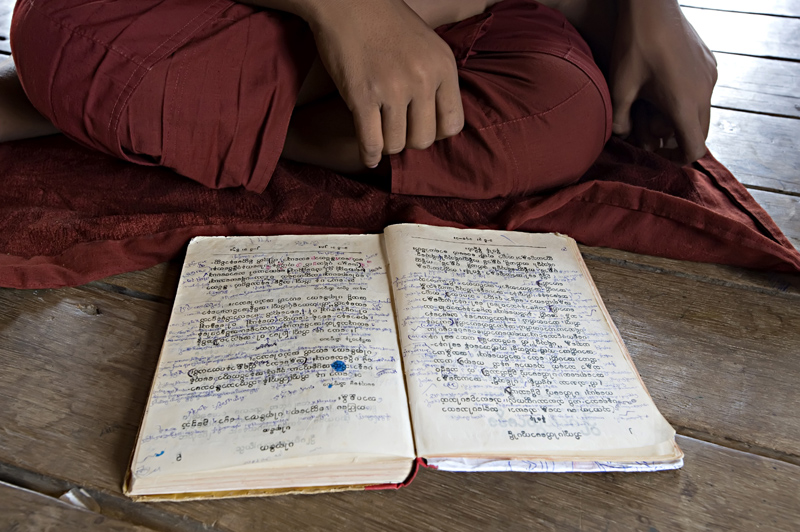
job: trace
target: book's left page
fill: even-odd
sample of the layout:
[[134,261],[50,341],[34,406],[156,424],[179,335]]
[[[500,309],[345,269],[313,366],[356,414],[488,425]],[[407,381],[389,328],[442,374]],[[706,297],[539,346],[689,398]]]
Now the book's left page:
[[402,481],[415,455],[381,235],[330,236],[226,237],[197,237],[189,245],[172,314],[132,464],[128,491],[132,495],[381,483]]

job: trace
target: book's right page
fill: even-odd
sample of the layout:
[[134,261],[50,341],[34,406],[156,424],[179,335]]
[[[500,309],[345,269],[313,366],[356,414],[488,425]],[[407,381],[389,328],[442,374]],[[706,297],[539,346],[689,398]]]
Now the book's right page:
[[456,229],[406,224],[387,227],[385,235],[417,453],[439,468],[453,470],[521,470],[580,471],[612,469],[649,470],[680,467],[682,454],[674,442],[674,430],[657,410],[599,296],[573,239],[561,235]]

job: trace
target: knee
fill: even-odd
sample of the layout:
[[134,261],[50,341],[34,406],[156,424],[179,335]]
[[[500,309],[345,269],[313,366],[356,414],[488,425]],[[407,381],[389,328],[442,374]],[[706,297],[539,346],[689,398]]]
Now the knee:
[[468,200],[534,194],[572,184],[581,178],[598,157],[610,135],[611,115],[610,97],[603,81],[601,85],[567,59],[546,54],[528,53],[507,64],[497,57],[492,58],[494,71],[492,76],[487,76],[488,64],[479,71],[461,71],[466,125],[460,135],[435,143],[429,150],[419,151],[409,150],[392,157],[392,188],[395,193],[460,197]]
[[550,76],[550,81],[559,80],[550,87],[559,94],[559,98],[549,100],[547,104],[530,114],[491,126],[498,131],[485,133],[496,137],[495,142],[503,151],[507,163],[501,167],[505,174],[494,177],[506,186],[499,195],[527,195],[572,184],[579,180],[599,156],[610,135],[611,125],[611,106],[604,80],[600,77],[601,86],[581,69],[563,59],[550,56],[545,60],[561,62],[559,74]]
[[10,31],[11,35],[11,44],[16,73],[29,100],[40,113],[52,121],[53,115],[50,103],[50,84],[47,78],[49,64],[48,51],[43,42],[53,37],[53,33],[47,20],[38,13],[32,10],[32,3],[27,0],[19,0],[16,6],[12,20]]
[[89,104],[93,97],[97,100],[108,100],[108,94],[98,92],[101,65],[104,60],[108,63],[109,50],[99,45],[96,39],[86,35],[76,24],[76,11],[80,4],[79,0],[44,2],[35,2],[31,0],[19,0],[14,11],[11,27],[11,46],[19,80],[31,104],[61,131],[73,139],[87,146],[113,153],[94,137],[94,130],[102,128],[105,122],[96,119]]
[[[495,79],[491,98],[477,97],[469,104],[472,126],[462,135],[462,149],[451,150],[453,157],[463,159],[454,165],[473,174],[466,179],[473,184],[470,197],[482,199],[496,197],[534,194],[566,186],[579,180],[599,156],[611,133],[611,103],[604,80],[599,74],[595,79],[567,59],[545,54],[528,54],[526,65],[528,69],[516,70],[517,74]],[[480,109],[476,109],[475,102],[481,102]]]
[[[393,159],[393,189],[398,192],[482,199],[503,196],[532,194],[574,183],[586,172],[601,152],[611,133],[611,100],[604,77],[593,60],[588,46],[559,13],[527,0],[508,0],[492,7],[491,19],[477,19],[440,31],[461,58],[459,72],[466,126],[460,135],[435,144],[426,154],[411,153]],[[430,174],[432,165],[437,165],[435,182],[421,176]]]

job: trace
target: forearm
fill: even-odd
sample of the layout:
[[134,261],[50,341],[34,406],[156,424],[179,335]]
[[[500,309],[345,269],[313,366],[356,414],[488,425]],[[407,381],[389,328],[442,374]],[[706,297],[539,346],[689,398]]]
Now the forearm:
[[[500,0],[385,0],[391,2],[403,2],[415,12],[429,27],[434,28],[444,24],[460,21],[483,12],[490,6]],[[325,19],[335,13],[345,13],[350,10],[359,8],[359,4],[366,0],[239,0],[252,5],[288,12],[296,15],[304,19],[310,24],[324,23]]]
[[238,0],[238,2],[264,8],[287,12],[298,16],[307,22],[312,23],[319,19],[321,13],[325,12],[326,7],[335,7],[344,3],[348,0]]

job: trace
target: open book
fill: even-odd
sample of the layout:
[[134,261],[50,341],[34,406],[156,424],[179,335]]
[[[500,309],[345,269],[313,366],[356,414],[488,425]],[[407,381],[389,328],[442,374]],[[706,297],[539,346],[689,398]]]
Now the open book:
[[418,456],[429,465],[446,471],[651,471],[681,467],[683,455],[674,442],[674,432],[652,402],[592,282],[574,241],[562,235],[455,229],[406,224],[387,227],[383,235],[240,237],[200,237],[190,243],[155,379],[126,482],[126,494],[138,499],[173,499],[343,489],[402,483],[415,470]]

